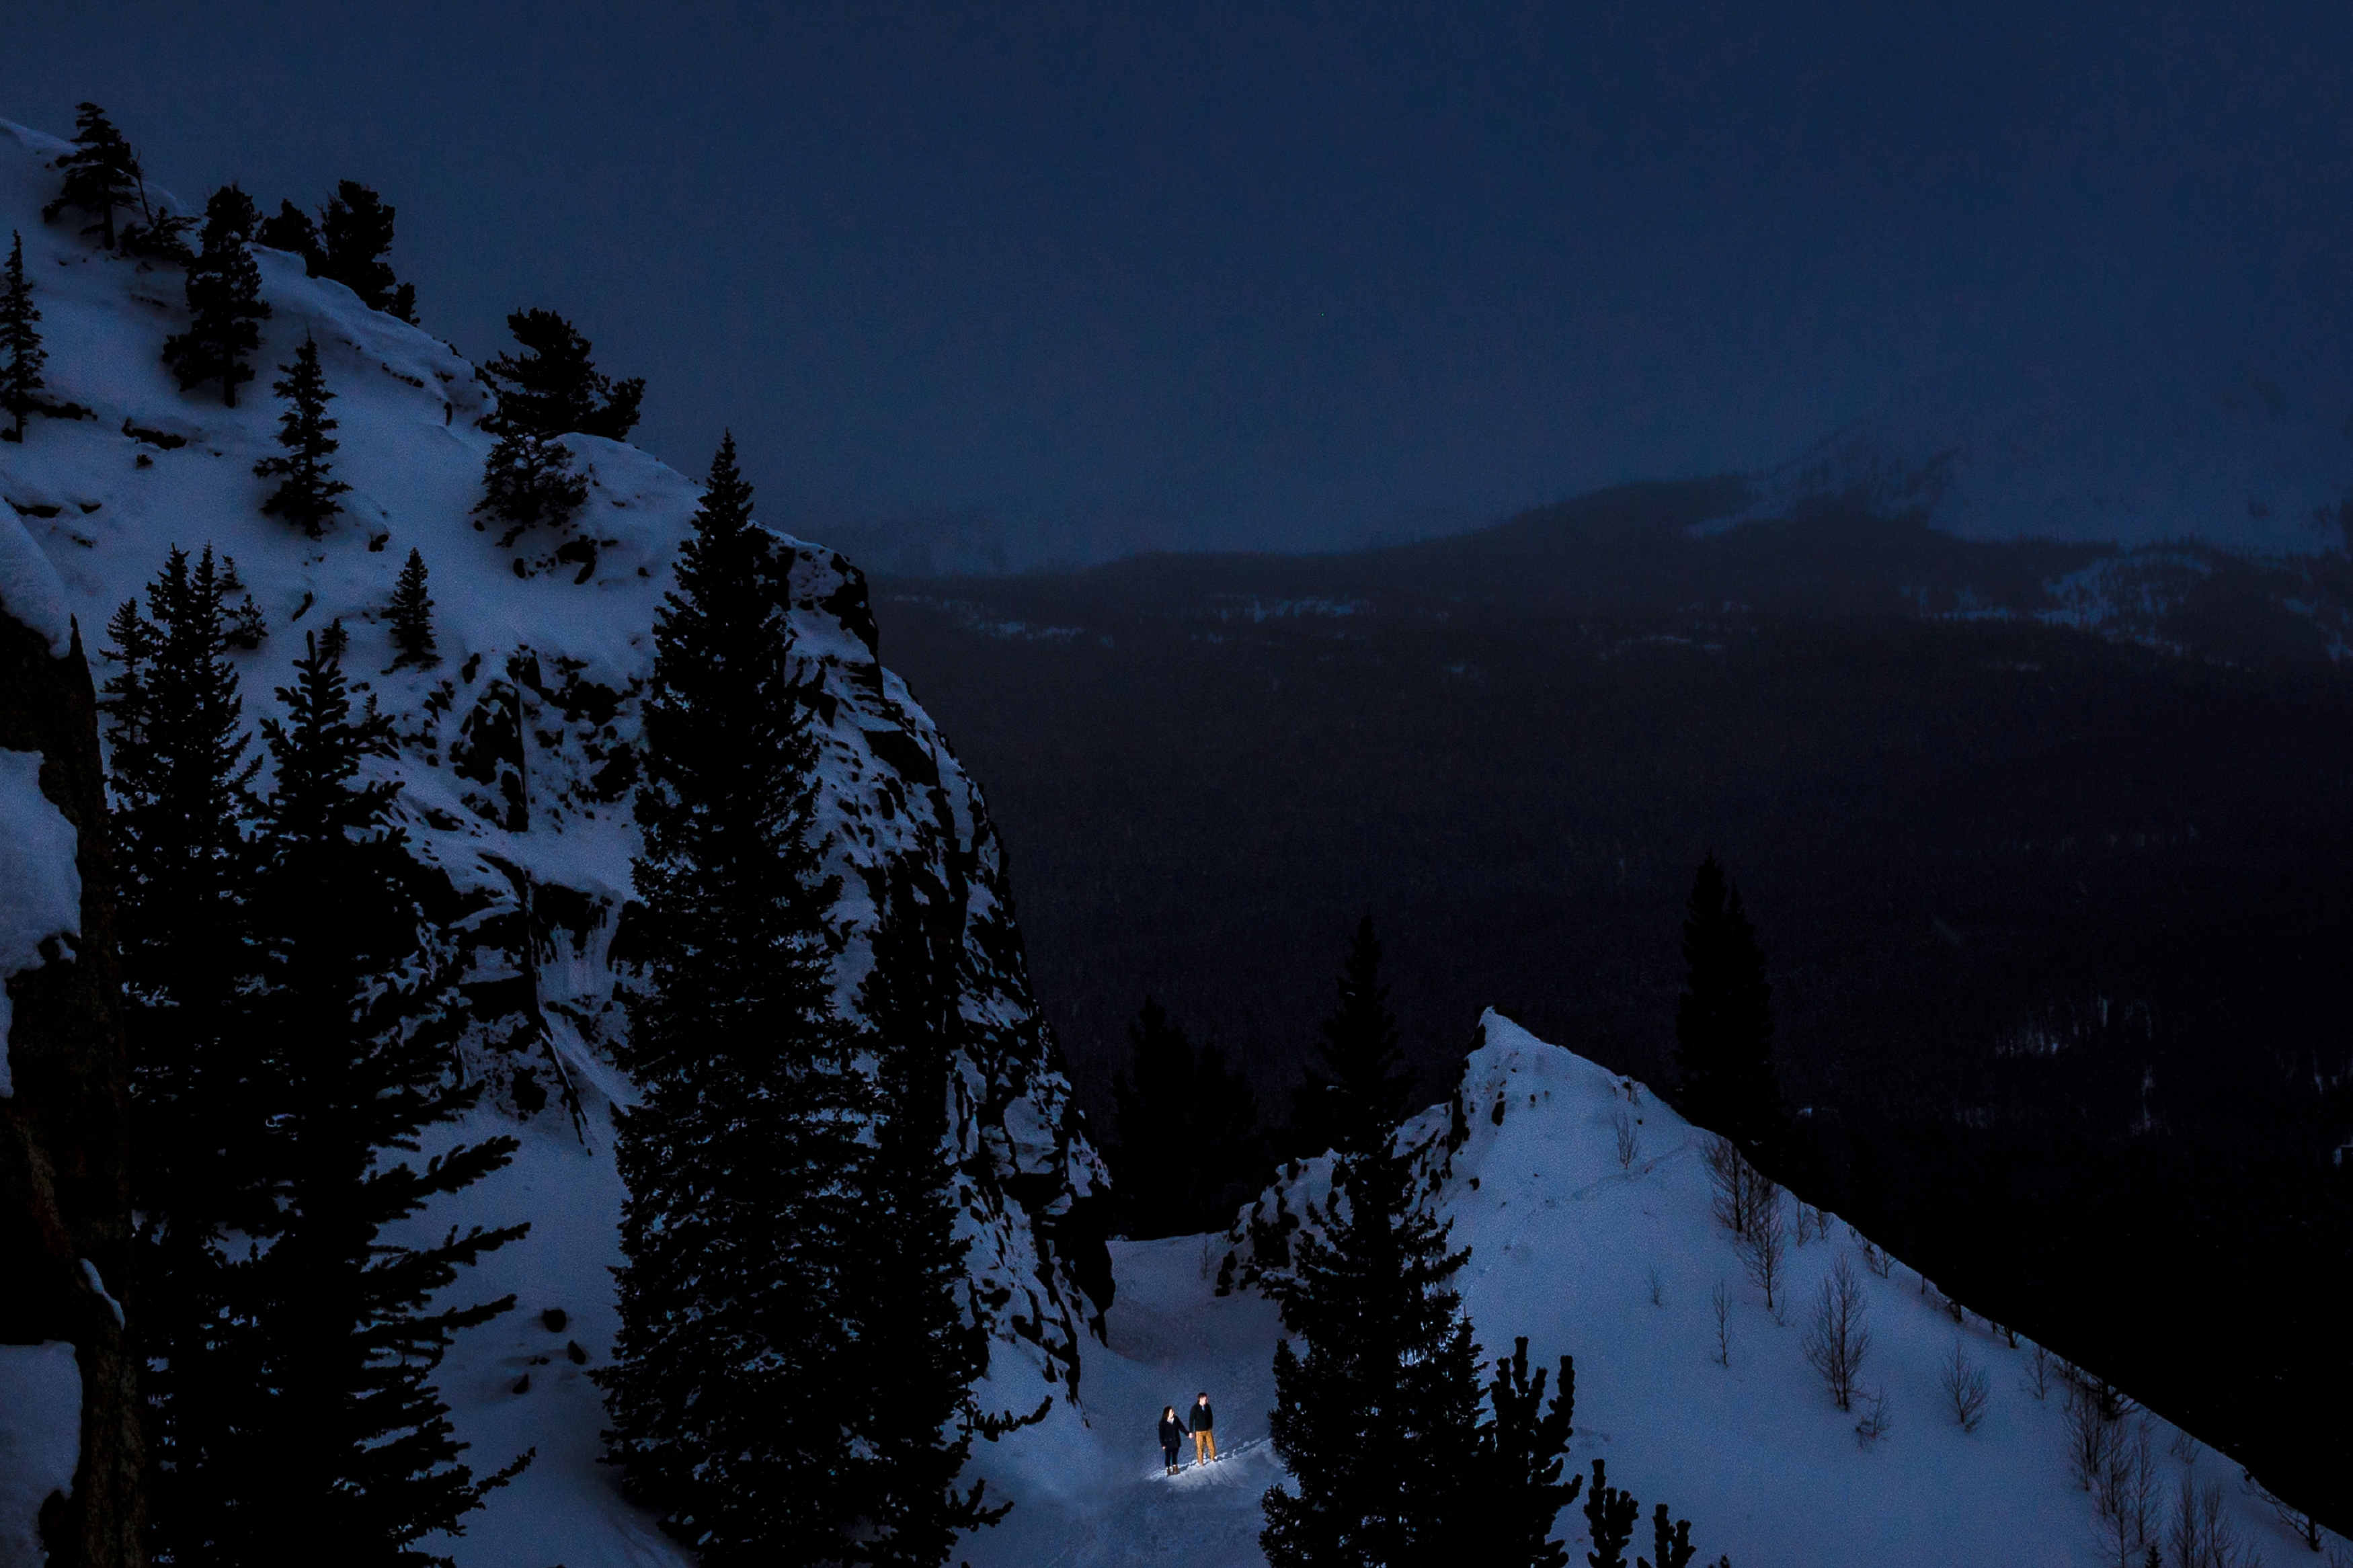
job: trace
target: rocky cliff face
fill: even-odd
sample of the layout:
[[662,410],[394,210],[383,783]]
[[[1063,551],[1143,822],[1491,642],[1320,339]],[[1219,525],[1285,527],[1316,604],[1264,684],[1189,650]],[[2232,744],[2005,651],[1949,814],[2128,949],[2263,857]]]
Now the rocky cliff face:
[[[141,1459],[135,1385],[121,1321],[107,1287],[127,1279],[130,1220],[122,1122],[125,1080],[108,847],[93,690],[79,638],[69,627],[61,656],[48,630],[16,618],[7,582],[0,580],[0,979],[7,994],[0,1026],[0,1346],[71,1344],[80,1375],[79,1451],[71,1458],[71,1489],[11,1499],[34,1517],[0,1520],[0,1552],[37,1529],[55,1563],[107,1568],[141,1562]],[[0,1425],[39,1402],[38,1389],[14,1387],[34,1363],[16,1357],[0,1360]],[[8,1458],[24,1467],[37,1458],[21,1439]],[[0,518],[0,528],[23,538],[14,518]]]
[[[173,545],[229,557],[267,635],[237,658],[248,722],[269,711],[307,637],[338,621],[351,640],[345,666],[399,728],[400,753],[376,764],[402,785],[399,808],[419,856],[447,875],[448,909],[472,947],[466,1070],[491,1086],[481,1115],[526,1129],[524,1163],[559,1148],[515,1186],[536,1237],[596,1231],[618,1196],[609,1176],[608,1110],[635,1097],[613,1053],[632,975],[631,807],[653,625],[698,499],[695,485],[639,449],[593,437],[569,438],[590,497],[572,521],[501,546],[477,519],[491,396],[470,363],[427,333],[366,307],[288,255],[257,248],[267,301],[258,383],[233,410],[211,393],[182,394],[160,363],[161,343],[186,321],[177,268],[96,251],[67,225],[41,223],[63,142],[0,121],[0,230],[20,230],[47,347],[49,395],[88,416],[34,419],[22,444],[0,444],[0,511],[55,615],[93,628],[152,579]],[[824,749],[821,823],[841,886],[839,995],[847,1009],[868,966],[875,882],[892,857],[920,855],[968,887],[965,1008],[971,1026],[955,1084],[973,1314],[996,1346],[992,1384],[1075,1395],[1082,1344],[1109,1298],[1109,1264],[1088,1219],[1103,1176],[1030,988],[999,844],[978,787],[902,681],[883,668],[863,577],[833,551],[786,540],[797,559],[791,612]],[[279,403],[264,390],[306,336],[317,343],[339,421],[345,512],[318,542],[262,513],[255,460],[275,453]],[[428,565],[438,663],[396,668],[385,616],[395,580],[412,548]],[[577,1311],[612,1296],[602,1242],[530,1262]],[[78,681],[72,819],[97,821],[98,767],[82,659],[51,658]],[[105,649],[90,647],[89,665],[105,679]]]

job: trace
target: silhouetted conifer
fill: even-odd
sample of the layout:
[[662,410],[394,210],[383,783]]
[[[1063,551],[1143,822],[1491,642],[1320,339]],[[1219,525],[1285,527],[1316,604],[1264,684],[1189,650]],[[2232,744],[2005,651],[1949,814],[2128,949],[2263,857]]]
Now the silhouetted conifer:
[[1588,1555],[1588,1568],[1627,1568],[1625,1551],[1631,1541],[1640,1515],[1640,1504],[1633,1496],[1607,1484],[1605,1462],[1598,1458],[1592,1462],[1592,1478],[1584,1510],[1592,1547]]
[[1337,1158],[1324,1236],[1302,1235],[1290,1273],[1268,1280],[1287,1330],[1273,1361],[1278,1403],[1270,1421],[1272,1444],[1293,1480],[1264,1494],[1261,1545],[1275,1568],[1332,1563],[1435,1563],[1481,1499],[1477,1348],[1450,1281],[1469,1254],[1447,1250],[1449,1229],[1419,1204],[1412,1153],[1395,1145],[1411,1090],[1379,977],[1380,947],[1367,919],[1356,934],[1321,1053],[1329,1076],[1323,1098]]
[[331,433],[339,424],[326,410],[334,395],[325,383],[314,341],[307,333],[291,366],[280,365],[282,375],[271,390],[290,405],[280,417],[279,440],[284,455],[262,459],[253,468],[256,477],[281,479],[260,510],[300,527],[312,539],[322,536],[326,524],[343,510],[337,498],[352,487],[332,478],[330,459],[340,445]]
[[78,106],[73,151],[59,158],[54,165],[66,174],[60,194],[42,209],[44,222],[52,222],[69,207],[95,219],[82,229],[83,236],[100,235],[102,246],[111,251],[118,243],[114,210],[132,205],[141,180],[139,160],[127,141],[98,105],[85,101]]
[[1637,1557],[1637,1568],[1687,1568],[1696,1552],[1689,1539],[1690,1526],[1689,1521],[1671,1521],[1669,1506],[1662,1501],[1655,1506],[1653,1516],[1653,1546],[1651,1557]]
[[[345,179],[327,204],[312,247],[306,253],[317,256],[313,273],[345,284],[370,308],[415,322],[415,285],[399,282],[385,258],[393,244],[396,210],[368,186]],[[290,225],[280,232],[296,237]]]
[[1679,1110],[1694,1122],[1723,1135],[1760,1160],[1770,1161],[1778,1152],[1786,1121],[1772,1058],[1771,987],[1766,977],[1764,957],[1736,890],[1712,853],[1696,873],[1683,927],[1683,948],[1688,975],[1676,1016]]
[[841,1332],[854,1273],[863,1268],[873,1152],[859,1134],[873,1096],[851,1061],[856,1041],[833,1005],[829,964],[838,940],[828,916],[839,886],[820,861],[817,736],[797,678],[786,558],[751,520],[751,489],[738,473],[732,437],[723,443],[655,629],[656,661],[644,704],[644,774],[636,803],[644,844],[632,872],[645,911],[645,986],[632,994],[626,1063],[643,1100],[620,1116],[617,1156],[626,1183],[616,1363],[603,1376],[614,1425],[607,1439],[628,1491],[709,1567],[849,1561],[861,1500],[845,1486],[865,1398]]
[[216,192],[207,204],[200,254],[188,268],[186,296],[192,319],[187,331],[166,339],[163,355],[185,391],[216,378],[222,384],[224,404],[236,406],[237,385],[254,376],[246,358],[259,348],[259,321],[269,316],[269,306],[259,298],[260,276],[247,244],[259,220],[252,200],[234,184]]
[[533,309],[511,314],[507,322],[522,352],[520,355],[502,353],[481,368],[497,395],[498,407],[491,429],[552,438],[576,432],[623,441],[638,422],[645,384],[641,377],[617,382],[596,371],[591,343],[569,321],[551,310]]
[[220,1557],[230,1562],[286,1561],[332,1541],[341,1560],[406,1568],[438,1561],[417,1545],[427,1534],[450,1531],[531,1457],[479,1480],[465,1464],[432,1375],[454,1334],[511,1309],[513,1297],[471,1305],[432,1305],[465,1268],[529,1227],[468,1228],[417,1247],[395,1244],[387,1233],[433,1202],[507,1164],[517,1143],[501,1135],[417,1162],[418,1134],[465,1111],[480,1091],[457,1081],[450,1049],[463,1015],[454,985],[458,948],[420,903],[425,880],[390,813],[398,784],[364,777],[365,763],[392,750],[389,721],[370,704],[356,712],[337,658],[323,637],[308,640],[292,685],[278,691],[284,716],[263,721],[276,778],[261,816],[253,927],[263,962],[256,1006],[269,1053],[275,1217],[269,1247],[251,1263],[264,1373],[243,1405],[247,1423],[230,1480],[247,1505]]
[[247,1394],[259,1371],[248,1275],[224,1247],[226,1230],[264,1235],[275,1219],[269,1189],[267,1074],[248,998],[257,965],[249,933],[255,855],[242,826],[259,760],[248,755],[225,600],[231,590],[207,548],[195,565],[176,548],[147,591],[148,615],[126,600],[108,624],[115,671],[103,684],[130,1075],[129,1124],[139,1266],[130,1289],[131,1319],[145,1369],[150,1522],[162,1561],[201,1562],[226,1534],[236,1500],[225,1484]]
[[1566,1568],[1569,1552],[1551,1533],[1556,1515],[1579,1494],[1583,1477],[1562,1480],[1565,1453],[1571,1436],[1575,1397],[1573,1362],[1561,1357],[1550,1407],[1545,1408],[1546,1370],[1538,1367],[1532,1379],[1527,1369],[1527,1340],[1517,1338],[1513,1356],[1495,1363],[1495,1375],[1488,1389],[1489,1420],[1480,1428],[1480,1455],[1484,1494],[1474,1505],[1484,1549],[1483,1560],[1503,1568]]
[[412,665],[428,667],[439,663],[431,617],[433,602],[428,594],[427,567],[418,550],[412,548],[396,583],[388,609],[392,639],[398,652],[393,668]]
[[282,200],[279,213],[262,220],[254,235],[257,243],[304,258],[308,274],[317,276],[323,258],[318,227],[309,214],[288,200]]
[[7,438],[22,442],[26,416],[42,406],[41,393],[45,384],[41,372],[47,357],[36,324],[42,317],[33,303],[24,268],[21,234],[15,234],[5,276],[5,288],[0,288],[0,350],[7,355],[6,364],[0,366],[0,405],[14,420]]
[[1159,1003],[1147,997],[1128,1029],[1129,1062],[1114,1075],[1113,1141],[1106,1154],[1112,1164],[1121,1226],[1130,1237],[1147,1238],[1220,1229],[1232,1223],[1236,1210],[1262,1188],[1269,1163],[1254,1096],[1243,1076],[1229,1068],[1214,1043],[1197,1049]]
[[484,473],[485,498],[474,508],[507,523],[497,542],[504,548],[535,525],[559,526],[587,500],[587,479],[572,469],[572,452],[561,440],[520,431],[510,431],[499,437],[487,459]]
[[852,1277],[849,1317],[860,1331],[844,1339],[861,1409],[860,1472],[850,1481],[863,1521],[851,1562],[902,1568],[932,1568],[944,1561],[957,1533],[997,1522],[1009,1505],[984,1506],[984,1482],[962,1492],[955,1487],[976,1430],[1000,1433],[1012,1424],[981,1415],[970,1385],[987,1368],[987,1346],[958,1307],[968,1241],[955,1236],[955,1165],[948,1152],[950,1075],[962,1026],[963,889],[909,862],[896,862],[885,877],[869,974],[860,993],[868,1045],[876,1060],[879,1111],[872,1196],[867,1206],[861,1268]]

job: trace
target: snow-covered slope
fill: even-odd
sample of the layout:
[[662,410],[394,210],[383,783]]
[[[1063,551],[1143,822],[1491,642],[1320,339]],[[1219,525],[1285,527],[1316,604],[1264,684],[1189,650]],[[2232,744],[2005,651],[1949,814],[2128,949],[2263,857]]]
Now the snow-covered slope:
[[[1715,1218],[1701,1135],[1647,1090],[1489,1012],[1458,1096],[1408,1124],[1405,1139],[1423,1145],[1432,1199],[1471,1256],[1458,1281],[1481,1341],[1492,1355],[1527,1335],[1532,1363],[1576,1357],[1576,1469],[1605,1458],[1611,1483],[1691,1519],[1703,1562],[1726,1552],[1739,1568],[1866,1563],[2087,1568],[2102,1560],[2093,1500],[2069,1473],[2062,1383],[2055,1369],[2041,1396],[2030,1388],[2035,1352],[1964,1308],[1957,1322],[1936,1287],[1897,1262],[1877,1278],[1857,1237],[1834,1216],[1788,1256],[1788,1322],[1776,1321]],[[1217,1295],[1216,1276],[1229,1247],[1247,1252],[1247,1215],[1233,1237],[1113,1244],[1119,1286],[1107,1349],[1091,1351],[1085,1387],[1092,1428],[983,1452],[983,1464],[1019,1503],[1004,1526],[969,1543],[975,1564],[1258,1563],[1259,1496],[1280,1477],[1265,1441],[1276,1315],[1254,1291]],[[1811,1300],[1841,1256],[1862,1279],[1872,1341],[1860,1384],[1886,1394],[1892,1430],[1866,1445],[1802,1352]],[[2221,1486],[2227,1520],[2272,1562],[2313,1561],[2227,1459],[2148,1416],[2162,1503],[2169,1509],[2182,1477]],[[1204,1390],[1217,1402],[1223,1465],[1164,1479],[1152,1426],[1161,1408]],[[1955,1346],[1989,1374],[1989,1405],[1974,1432],[1961,1429],[1939,1380]],[[1328,1189],[1328,1163],[1317,1160],[1261,1201],[1256,1217],[1303,1210]],[[1729,1365],[1719,1364],[1713,1294],[1720,1282],[1729,1295]],[[1574,1507],[1559,1527],[1582,1562],[1584,1519]],[[1638,1142],[1630,1165],[1619,1163],[1618,1120],[1625,1115]]]
[[2087,337],[1953,364],[1895,396],[1767,477],[1746,517],[1781,516],[1808,496],[1862,494],[1886,514],[1922,512],[1935,528],[1972,539],[2031,537],[2142,544],[2181,538],[2263,553],[2307,553],[2345,544],[2340,509],[2353,499],[2353,394],[2341,374],[2310,376],[2285,366],[2258,367],[2246,357],[2143,338],[2120,346]]
[[[462,1205],[488,1220],[532,1219],[534,1232],[462,1288],[523,1290],[522,1310],[480,1331],[449,1363],[461,1431],[491,1465],[535,1442],[543,1458],[457,1546],[462,1563],[541,1562],[552,1539],[571,1565],[661,1559],[668,1551],[620,1506],[595,1457],[601,1414],[566,1345],[601,1363],[609,1345],[618,1186],[611,1170],[607,1109],[632,1090],[612,1062],[616,936],[626,944],[634,741],[654,618],[697,498],[693,483],[641,451],[589,437],[570,439],[593,488],[576,525],[500,550],[471,516],[491,438],[475,423],[491,405],[472,366],[427,332],[375,311],[283,253],[257,250],[268,303],[259,375],[229,410],[212,389],[184,395],[160,363],[161,343],[186,322],[178,269],[96,251],[69,218],[43,225],[62,142],[0,121],[0,238],[19,230],[47,347],[49,395],[95,411],[93,419],[34,418],[22,445],[0,444],[0,590],[28,626],[76,617],[100,681],[106,618],[155,574],[171,545],[231,556],[269,632],[239,663],[249,721],[267,712],[306,636],[339,618],[353,638],[347,666],[399,722],[401,809],[423,856],[448,871],[475,942],[469,1068],[494,1086],[479,1118],[521,1125],[525,1151],[514,1167]],[[1075,1283],[1054,1227],[1100,1181],[1051,1039],[1035,1015],[997,837],[979,791],[902,683],[879,663],[863,578],[839,554],[796,542],[795,610],[800,649],[822,682],[824,817],[849,939],[839,972],[845,999],[862,975],[872,910],[868,879],[894,854],[967,858],[971,1046],[959,1066],[959,1152],[971,1181],[972,1309],[990,1324],[1008,1405],[1072,1390],[1094,1308]],[[317,542],[262,514],[255,460],[277,450],[273,373],[310,334],[333,392],[348,514]],[[441,664],[396,671],[383,616],[398,571],[413,547],[429,566]],[[559,1364],[519,1394],[504,1362],[525,1365],[552,1343]],[[561,1304],[577,1323],[550,1342],[538,1313]]]

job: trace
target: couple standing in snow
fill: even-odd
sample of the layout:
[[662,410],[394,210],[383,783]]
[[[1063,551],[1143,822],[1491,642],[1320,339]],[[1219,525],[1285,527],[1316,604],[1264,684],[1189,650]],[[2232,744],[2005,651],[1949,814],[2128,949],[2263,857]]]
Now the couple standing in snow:
[[1213,1434],[1213,1413],[1208,1394],[1202,1392],[1189,1413],[1189,1427],[1187,1417],[1180,1417],[1175,1405],[1166,1406],[1158,1428],[1168,1475],[1177,1474],[1180,1468],[1179,1457],[1183,1436],[1189,1430],[1194,1439],[1196,1466],[1218,1459]]

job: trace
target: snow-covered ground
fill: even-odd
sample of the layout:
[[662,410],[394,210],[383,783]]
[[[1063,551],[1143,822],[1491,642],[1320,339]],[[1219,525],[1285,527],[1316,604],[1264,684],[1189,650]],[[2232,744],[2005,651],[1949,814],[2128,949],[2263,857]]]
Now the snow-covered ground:
[[[1788,1254],[1788,1322],[1775,1321],[1714,1215],[1701,1135],[1645,1090],[1489,1013],[1461,1090],[1470,1130],[1434,1199],[1472,1256],[1458,1281],[1482,1345],[1506,1354],[1515,1335],[1529,1337],[1531,1363],[1576,1357],[1576,1469],[1605,1458],[1612,1483],[1690,1519],[1705,1563],[1728,1552],[1737,1568],[1858,1563],[2088,1568],[2101,1560],[2093,1499],[2070,1475],[2059,1381],[2039,1397],[2027,1386],[2034,1353],[1970,1312],[1957,1325],[1934,1286],[1897,1262],[1879,1279],[1843,1223]],[[1011,1518],[958,1551],[980,1568],[1156,1563],[1257,1564],[1260,1494],[1281,1477],[1265,1441],[1278,1317],[1256,1293],[1214,1294],[1224,1237],[1114,1244],[1119,1287],[1107,1348],[1089,1351],[1082,1392],[1087,1424],[1022,1435],[981,1452],[979,1468],[1018,1502]],[[1886,1393],[1893,1429],[1871,1446],[1857,1436],[1858,1413],[1838,1411],[1803,1352],[1810,1301],[1842,1255],[1863,1280],[1872,1342],[1861,1384]],[[2272,1563],[2311,1560],[2229,1460],[2149,1417],[2167,1504],[2183,1473],[2223,1486],[2230,1520]],[[1163,1479],[1153,1426],[1162,1407],[1204,1389],[1217,1405],[1226,1464]],[[1939,1381],[1955,1344],[1991,1375],[1989,1408],[1975,1432],[1961,1429]],[[1731,1298],[1729,1367],[1717,1364],[1713,1292],[1720,1281]],[[1640,1147],[1630,1169],[1619,1165],[1616,1119],[1634,1117]],[[1582,1561],[1583,1515],[1573,1506],[1559,1526]],[[1423,1137],[1444,1128],[1442,1106],[1408,1130]]]

